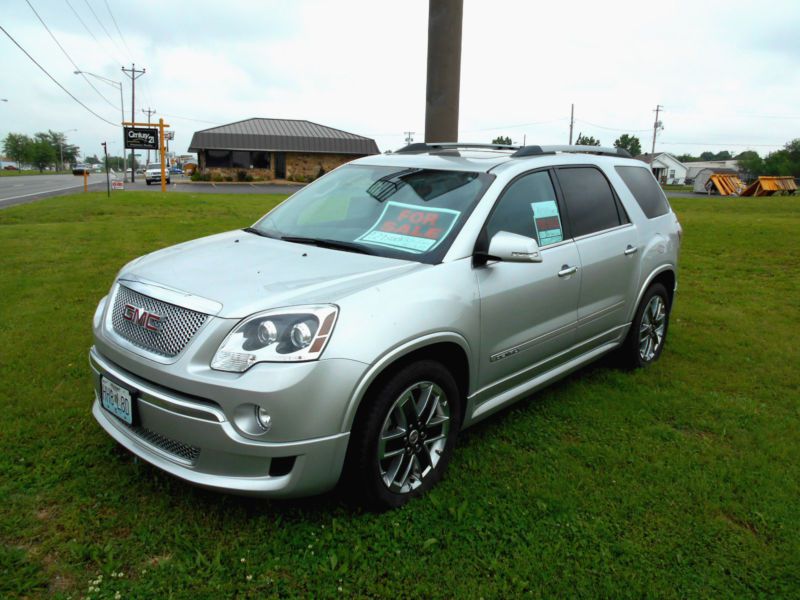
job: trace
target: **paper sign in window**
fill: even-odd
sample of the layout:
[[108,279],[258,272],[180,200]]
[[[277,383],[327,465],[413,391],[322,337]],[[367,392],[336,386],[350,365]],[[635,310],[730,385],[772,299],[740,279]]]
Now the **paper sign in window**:
[[355,241],[376,245],[412,253],[425,253],[435,248],[450,232],[461,213],[455,210],[440,208],[432,208],[389,201],[375,224]]
[[563,241],[563,232],[557,205],[553,199],[545,201],[530,203],[534,214],[534,223],[537,235],[539,247]]

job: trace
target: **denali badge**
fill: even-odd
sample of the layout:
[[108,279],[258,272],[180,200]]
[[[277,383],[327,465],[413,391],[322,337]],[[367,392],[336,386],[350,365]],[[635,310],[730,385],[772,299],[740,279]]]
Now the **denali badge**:
[[143,309],[130,304],[126,304],[123,309],[122,314],[123,318],[150,331],[156,332],[160,331],[163,323],[162,317],[156,314],[148,312]]

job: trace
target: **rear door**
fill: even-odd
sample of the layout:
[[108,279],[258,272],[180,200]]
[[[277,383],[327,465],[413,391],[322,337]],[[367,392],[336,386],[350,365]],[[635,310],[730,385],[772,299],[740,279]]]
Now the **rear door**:
[[[521,380],[529,378],[538,371],[531,367],[567,349],[574,343],[580,278],[578,251],[565,228],[561,207],[556,196],[551,171],[542,170],[525,174],[512,181],[501,196],[485,226],[484,239],[488,242],[497,231],[506,231],[537,239],[543,261],[539,263],[514,263],[498,261],[476,268],[481,303],[480,386],[485,387],[509,377],[504,383],[511,386],[515,375]],[[541,371],[553,364],[541,364]]]
[[567,215],[580,259],[581,287],[577,312],[577,342],[593,340],[593,345],[599,345],[619,335],[629,313],[629,308],[636,296],[636,288],[639,278],[639,243],[638,234],[607,178],[599,168],[594,166],[569,167],[557,168],[557,179],[563,194]]

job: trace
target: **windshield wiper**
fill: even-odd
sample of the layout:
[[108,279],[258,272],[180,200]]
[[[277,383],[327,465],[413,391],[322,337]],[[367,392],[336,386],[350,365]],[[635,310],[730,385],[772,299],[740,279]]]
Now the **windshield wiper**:
[[318,247],[341,250],[371,255],[376,254],[371,250],[359,244],[344,241],[329,239],[323,239],[307,237],[291,236],[284,236],[279,239],[287,242],[314,245]]
[[264,231],[257,229],[253,227],[247,227],[242,229],[243,231],[264,237],[275,239],[279,239],[279,236],[270,234]]

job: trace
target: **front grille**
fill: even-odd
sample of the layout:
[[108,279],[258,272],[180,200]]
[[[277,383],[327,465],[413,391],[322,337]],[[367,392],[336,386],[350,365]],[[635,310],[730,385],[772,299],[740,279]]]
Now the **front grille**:
[[132,427],[131,430],[134,434],[149,444],[158,448],[165,452],[185,461],[193,465],[200,453],[200,448],[176,441],[143,427]]
[[[143,295],[119,284],[112,312],[112,323],[114,331],[124,339],[139,347],[162,356],[172,358],[179,354],[206,321],[207,315],[168,303]],[[145,313],[157,315],[159,319],[147,321]],[[147,329],[146,324],[157,325],[157,330]],[[126,304],[136,308],[137,312],[130,308],[126,309]]]

